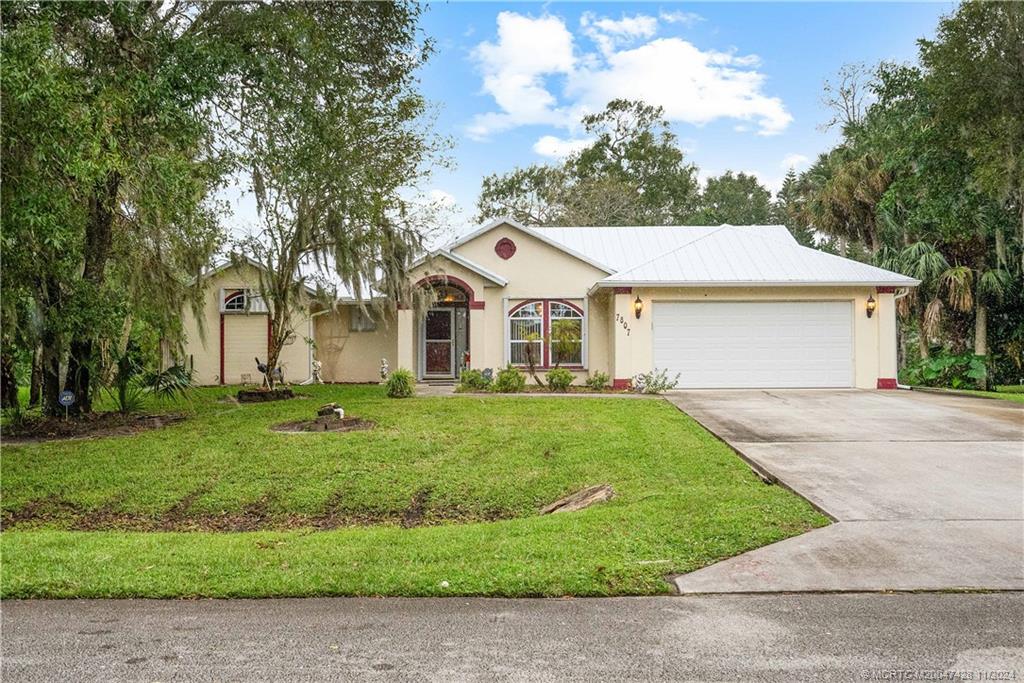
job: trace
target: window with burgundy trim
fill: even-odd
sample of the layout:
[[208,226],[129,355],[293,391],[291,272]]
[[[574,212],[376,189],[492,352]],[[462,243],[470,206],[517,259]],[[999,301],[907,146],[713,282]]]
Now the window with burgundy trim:
[[[581,312],[574,307],[561,302],[549,302],[549,336],[551,337],[549,365],[582,365],[583,316]],[[555,338],[562,340],[560,344],[554,342]]]
[[515,365],[528,365],[528,349],[532,346],[534,359],[537,365],[543,365],[544,351],[543,333],[544,327],[544,303],[539,301],[528,303],[517,308],[509,316],[509,358],[511,363]]
[[[511,310],[508,316],[508,359],[513,365],[528,366],[527,350],[532,347],[533,356],[538,367],[551,367],[557,365],[575,367],[583,367],[584,315],[581,309],[565,302],[552,300],[536,300],[520,304]],[[551,339],[557,328],[566,332],[569,342],[556,349]]]

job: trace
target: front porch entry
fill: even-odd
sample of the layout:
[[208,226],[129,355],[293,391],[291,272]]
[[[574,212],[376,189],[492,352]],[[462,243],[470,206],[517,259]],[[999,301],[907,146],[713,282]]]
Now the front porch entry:
[[419,379],[457,379],[463,368],[469,365],[469,333],[468,298],[466,293],[456,286],[449,284],[433,284],[436,302],[422,313],[419,326]]

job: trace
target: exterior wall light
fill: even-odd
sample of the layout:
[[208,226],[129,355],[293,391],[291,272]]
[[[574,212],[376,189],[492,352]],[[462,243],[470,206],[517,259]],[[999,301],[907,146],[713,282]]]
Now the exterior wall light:
[[866,313],[868,318],[871,318],[877,307],[877,301],[870,294],[866,302]]
[[633,303],[633,307],[636,319],[640,319],[643,308],[643,302],[638,295]]

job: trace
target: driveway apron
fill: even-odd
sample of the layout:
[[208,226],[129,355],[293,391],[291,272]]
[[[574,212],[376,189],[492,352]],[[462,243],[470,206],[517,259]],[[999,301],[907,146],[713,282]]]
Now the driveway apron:
[[1008,401],[907,391],[808,390],[733,391],[671,391],[667,399],[737,450],[758,469],[800,494],[837,521],[830,526],[729,559],[673,580],[681,593],[924,590],[1024,590],[1024,405]]

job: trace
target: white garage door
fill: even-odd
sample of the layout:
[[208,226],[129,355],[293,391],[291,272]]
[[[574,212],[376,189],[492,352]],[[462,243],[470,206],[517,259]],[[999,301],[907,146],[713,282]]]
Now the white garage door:
[[680,372],[680,388],[717,388],[852,387],[852,302],[818,301],[790,302],[655,302],[653,308],[654,367],[668,369],[670,376]]

